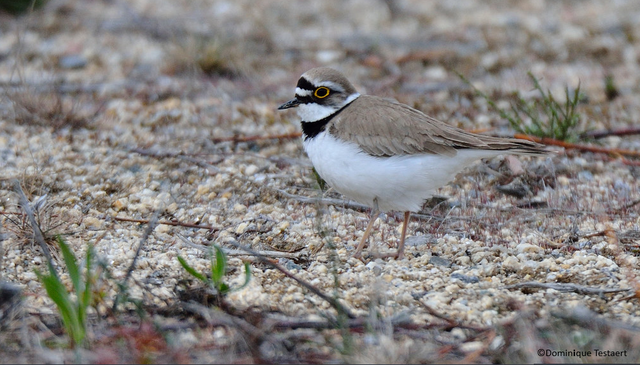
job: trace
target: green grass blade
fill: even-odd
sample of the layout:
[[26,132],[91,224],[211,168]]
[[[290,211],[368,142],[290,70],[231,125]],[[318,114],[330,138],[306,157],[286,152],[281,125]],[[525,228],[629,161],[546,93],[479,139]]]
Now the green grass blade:
[[82,293],[82,297],[78,298],[79,302],[78,308],[79,312],[79,319],[83,328],[86,328],[86,316],[87,310],[91,303],[92,291],[92,264],[95,253],[93,245],[89,244],[87,248],[85,264],[86,268],[86,274],[84,283],[84,287]]
[[[53,275],[43,275],[36,269],[36,274],[41,281],[48,295],[55,304],[62,318],[64,326],[75,345],[81,344],[85,337],[84,327],[80,324],[76,307],[72,302],[70,297],[65,287],[57,276]],[[50,272],[52,272],[54,268],[50,267]]]
[[211,269],[212,275],[212,279],[217,288],[219,287],[225,274],[226,274],[227,262],[226,256],[224,252],[220,246],[214,244],[215,254],[215,264],[212,259],[212,265]]
[[206,283],[208,282],[208,280],[205,276],[198,272],[192,267],[188,264],[184,258],[180,256],[178,256],[178,260],[183,268],[190,274],[196,278]]
[[77,260],[74,254],[64,240],[58,234],[57,240],[63,255],[64,260],[71,280],[75,291],[79,301],[81,297],[81,282],[80,271],[77,265]]
[[[514,114],[516,118],[509,116],[507,118],[512,128],[517,132],[522,133],[526,133],[526,127],[524,127],[524,123],[520,117],[516,105],[512,104],[510,104],[511,109]],[[506,114],[508,113],[504,112],[506,116]]]
[[237,291],[242,289],[248,285],[250,281],[251,277],[251,272],[250,265],[248,262],[244,262],[245,278],[245,280],[243,284],[230,290],[231,291]]
[[245,287],[249,284],[251,278],[251,274],[250,265],[248,262],[244,262],[245,276],[245,282],[236,290],[239,290]]
[[[510,107],[506,110],[498,107],[496,102],[486,94],[474,87],[468,79],[456,72],[461,79],[474,90],[475,94],[483,98],[492,109],[498,112],[500,116],[508,121],[511,127],[517,132],[544,138],[547,137],[562,140],[571,140],[576,138],[572,134],[573,130],[579,125],[581,115],[575,110],[580,100],[580,83],[576,91],[572,96],[567,86],[565,91],[567,98],[566,103],[559,103],[554,97],[550,90],[543,89],[539,80],[530,72],[526,72],[533,85],[533,89],[539,93],[539,97],[530,102],[524,99],[517,93],[514,101],[510,102]],[[527,122],[522,118],[528,118]]]

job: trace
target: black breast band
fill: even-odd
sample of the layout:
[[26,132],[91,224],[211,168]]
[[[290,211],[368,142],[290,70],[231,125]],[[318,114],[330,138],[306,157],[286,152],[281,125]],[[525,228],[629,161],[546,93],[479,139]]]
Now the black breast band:
[[335,117],[349,105],[350,103],[338,110],[332,114],[322,119],[316,121],[310,122],[302,121],[302,127],[303,137],[305,141],[311,139],[315,137],[319,134],[326,129],[326,125]]

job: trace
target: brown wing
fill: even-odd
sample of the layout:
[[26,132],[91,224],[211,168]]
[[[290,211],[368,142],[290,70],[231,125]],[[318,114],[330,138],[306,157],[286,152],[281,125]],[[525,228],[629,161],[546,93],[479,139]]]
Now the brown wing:
[[543,145],[528,141],[487,136],[470,133],[446,124],[428,116],[421,112],[406,105],[380,97],[363,95],[354,101],[332,120],[328,132],[339,138],[356,143],[366,152],[375,156],[386,156],[416,154],[420,153],[452,156],[456,155],[458,149],[471,149],[504,150],[514,154],[525,154],[538,155],[546,153]]

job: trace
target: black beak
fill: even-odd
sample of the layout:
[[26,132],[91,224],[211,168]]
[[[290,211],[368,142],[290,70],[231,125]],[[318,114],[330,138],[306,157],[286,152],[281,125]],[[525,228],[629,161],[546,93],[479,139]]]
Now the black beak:
[[300,100],[296,98],[293,99],[283,104],[278,107],[278,110],[282,110],[291,108],[296,107],[301,104]]

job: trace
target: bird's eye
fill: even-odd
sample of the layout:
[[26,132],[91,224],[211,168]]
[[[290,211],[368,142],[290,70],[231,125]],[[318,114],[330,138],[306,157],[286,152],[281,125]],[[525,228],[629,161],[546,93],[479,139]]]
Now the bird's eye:
[[318,87],[314,92],[314,96],[321,99],[326,97],[330,94],[330,90],[326,87]]

